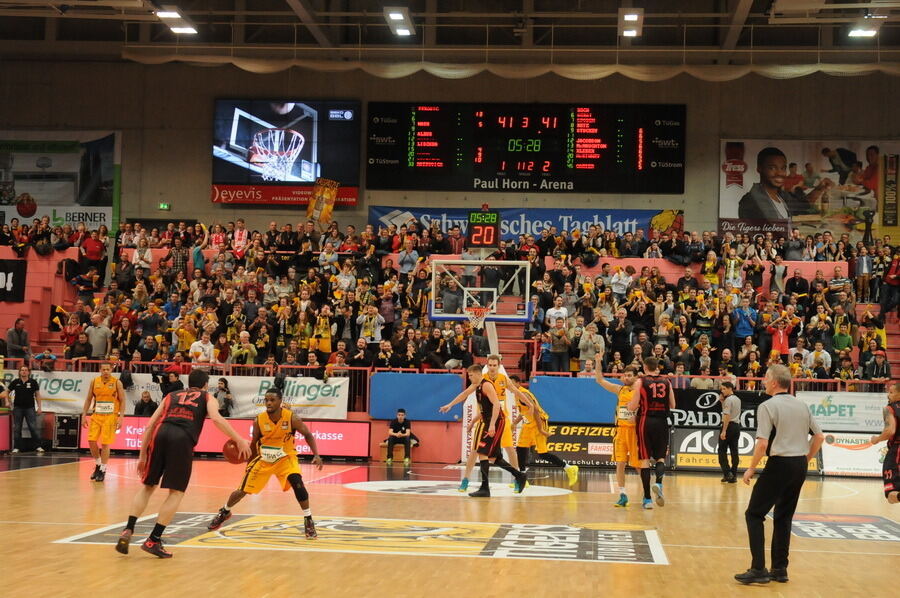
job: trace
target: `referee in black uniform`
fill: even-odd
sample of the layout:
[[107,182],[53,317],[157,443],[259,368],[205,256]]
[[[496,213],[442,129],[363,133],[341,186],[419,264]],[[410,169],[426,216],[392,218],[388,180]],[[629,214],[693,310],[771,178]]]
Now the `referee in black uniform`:
[[[757,413],[757,439],[751,463],[743,477],[744,484],[749,484],[763,455],[769,456],[766,465],[752,492],[745,516],[752,559],[751,569],[734,576],[736,580],[744,584],[788,581],[787,569],[792,520],[807,472],[807,463],[818,453],[825,436],[805,405],[787,392],[792,380],[787,366],[777,365],[769,368],[764,379],[765,392],[772,397],[759,406]],[[768,571],[765,566],[764,533],[764,519],[774,506],[774,525],[771,549],[772,570]]]

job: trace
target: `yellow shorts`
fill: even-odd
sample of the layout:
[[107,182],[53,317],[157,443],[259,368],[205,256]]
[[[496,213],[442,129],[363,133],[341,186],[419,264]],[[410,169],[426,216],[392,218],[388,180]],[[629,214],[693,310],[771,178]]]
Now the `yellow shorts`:
[[618,463],[621,462],[626,462],[635,469],[643,463],[639,458],[637,437],[635,426],[618,426],[615,433],[613,445],[613,461]]
[[513,440],[512,428],[511,419],[507,417],[503,429],[501,436],[501,448],[513,448],[516,446]]
[[518,440],[518,446],[524,448],[535,447],[537,453],[548,453],[547,437],[540,433],[536,424],[527,423],[523,426],[520,432]]
[[287,479],[290,474],[301,474],[299,464],[295,455],[288,455],[273,463],[264,461],[258,456],[248,462],[243,479],[239,487],[240,490],[248,494],[256,494],[263,490],[271,476],[275,475],[281,484],[283,491],[287,491],[291,486]]
[[117,414],[95,414],[90,416],[88,436],[89,441],[98,442],[103,445],[111,445],[115,442]]

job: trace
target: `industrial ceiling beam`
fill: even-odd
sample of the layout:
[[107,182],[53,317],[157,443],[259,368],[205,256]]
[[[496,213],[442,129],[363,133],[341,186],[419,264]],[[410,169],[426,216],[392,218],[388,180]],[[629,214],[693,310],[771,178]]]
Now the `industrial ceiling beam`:
[[286,0],[287,4],[300,19],[310,33],[320,46],[324,48],[334,48],[335,44],[329,38],[318,24],[315,17],[314,11],[310,5],[308,0]]
[[746,23],[752,4],[752,0],[736,0],[734,9],[731,13],[731,19],[729,27],[721,47],[725,54],[716,59],[716,64],[727,64],[730,59],[730,52],[735,49],[741,33]]

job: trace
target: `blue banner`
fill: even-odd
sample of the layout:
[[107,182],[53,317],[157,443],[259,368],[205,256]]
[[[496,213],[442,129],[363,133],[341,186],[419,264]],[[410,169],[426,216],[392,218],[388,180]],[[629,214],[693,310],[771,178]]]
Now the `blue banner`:
[[369,415],[374,419],[392,420],[396,415],[397,409],[404,408],[409,419],[415,421],[459,421],[459,407],[446,414],[439,413],[439,407],[449,402],[463,390],[461,377],[457,374],[424,374],[377,372],[370,377],[370,400]]
[[[608,210],[541,208],[500,208],[502,239],[515,239],[521,234],[530,234],[538,237],[543,229],[555,226],[559,232],[577,229],[586,232],[591,225],[597,225],[602,231],[611,230],[619,234],[643,229],[646,238],[651,238],[650,229],[661,232],[681,231],[683,227],[683,212],[678,210],[640,210],[612,209]],[[375,229],[393,224],[399,227],[414,221],[421,228],[429,228],[434,221],[440,222],[441,229],[447,232],[455,225],[460,226],[464,236],[467,229],[467,216],[474,208],[466,208],[370,206],[368,221]]]
[[556,376],[537,376],[532,379],[528,389],[535,394],[544,410],[549,414],[551,423],[556,422],[585,423],[599,424],[601,423],[614,424],[617,401],[617,396],[600,387],[593,378],[575,378]]

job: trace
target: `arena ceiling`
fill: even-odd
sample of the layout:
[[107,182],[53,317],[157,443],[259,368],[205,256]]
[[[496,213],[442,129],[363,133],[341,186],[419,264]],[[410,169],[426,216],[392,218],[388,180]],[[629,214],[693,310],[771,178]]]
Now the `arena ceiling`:
[[[205,57],[240,57],[259,61],[286,60],[368,63],[397,63],[579,65],[749,65],[900,64],[900,1],[754,0],[387,0],[383,2],[359,0],[101,0],[0,0],[0,57],[7,59],[100,60],[135,60],[150,62],[154,56]],[[384,13],[385,5],[407,7],[414,30],[410,36],[400,38],[391,31]],[[644,8],[641,35],[628,38],[620,35],[621,7]],[[177,36],[157,13],[161,8],[174,6],[198,33]],[[878,33],[872,37],[849,37],[849,32],[861,24],[874,24]]]

